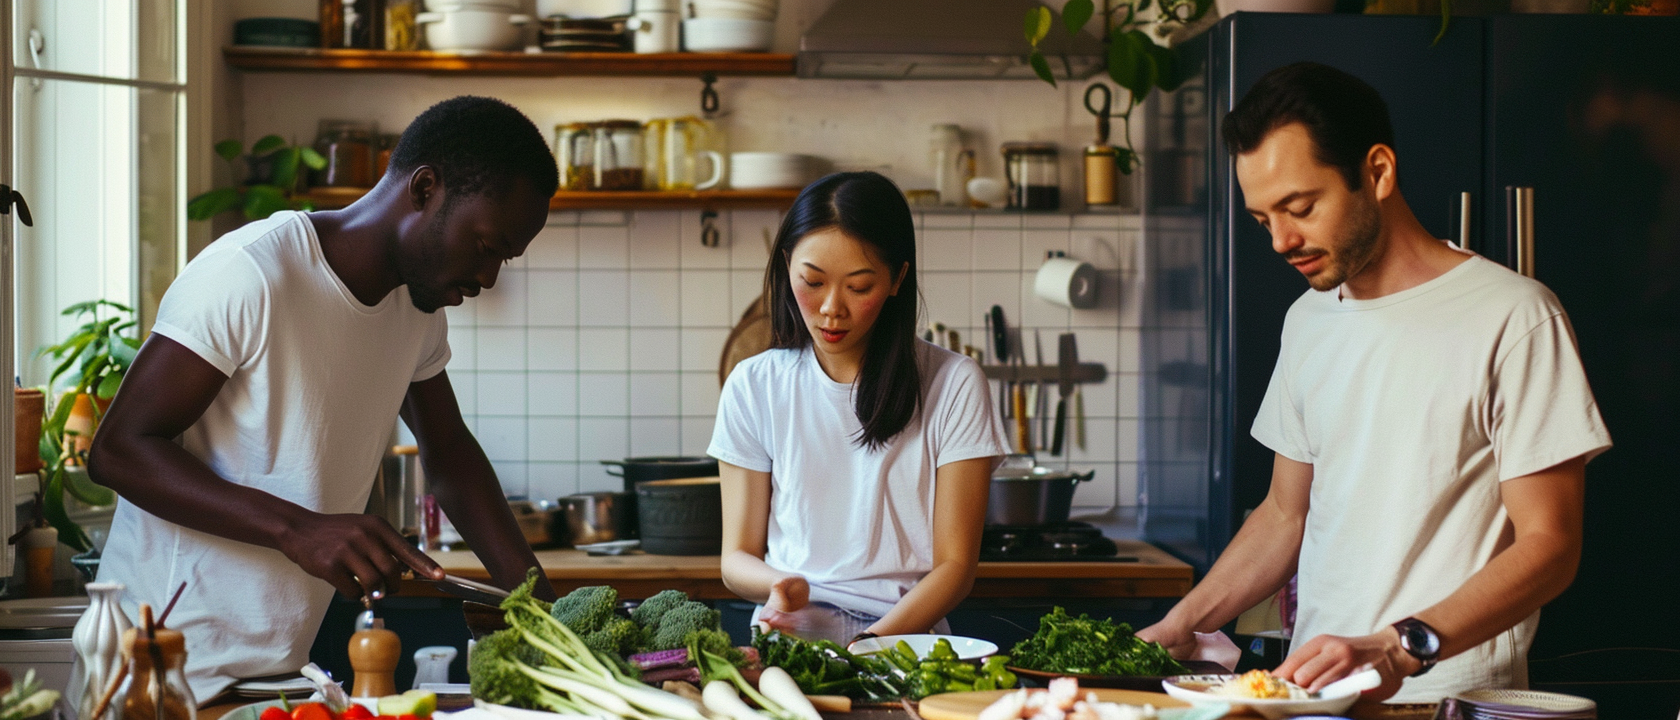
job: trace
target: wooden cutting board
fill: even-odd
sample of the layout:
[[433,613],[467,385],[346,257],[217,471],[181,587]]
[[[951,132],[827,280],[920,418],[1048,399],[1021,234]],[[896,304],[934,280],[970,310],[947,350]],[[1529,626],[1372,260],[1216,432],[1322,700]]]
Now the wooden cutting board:
[[[939,694],[925,698],[919,703],[918,713],[925,720],[975,720],[981,710],[1012,690],[995,690]],[[1161,693],[1113,689],[1081,689],[1081,698],[1088,692],[1094,692],[1100,701],[1140,705],[1149,704],[1159,708],[1189,707],[1190,704]]]

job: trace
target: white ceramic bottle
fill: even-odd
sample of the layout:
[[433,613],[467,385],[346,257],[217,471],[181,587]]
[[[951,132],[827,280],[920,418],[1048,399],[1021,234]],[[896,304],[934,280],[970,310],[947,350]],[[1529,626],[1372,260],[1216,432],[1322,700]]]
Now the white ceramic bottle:
[[77,658],[67,690],[70,696],[65,699],[78,709],[78,717],[88,717],[122,663],[122,634],[133,626],[119,604],[126,586],[119,583],[96,583],[86,584],[89,601],[88,608],[74,627],[71,640]]

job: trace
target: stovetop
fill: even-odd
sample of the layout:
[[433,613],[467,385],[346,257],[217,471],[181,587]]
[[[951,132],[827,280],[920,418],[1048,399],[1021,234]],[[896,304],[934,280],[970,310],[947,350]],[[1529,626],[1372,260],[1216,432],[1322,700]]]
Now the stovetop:
[[987,525],[983,531],[980,554],[980,561],[1076,561],[1137,562],[1138,558],[1131,556],[1119,556],[1117,544],[1103,536],[1099,529],[1087,523],[1068,521],[1041,525],[1016,526],[1006,525]]

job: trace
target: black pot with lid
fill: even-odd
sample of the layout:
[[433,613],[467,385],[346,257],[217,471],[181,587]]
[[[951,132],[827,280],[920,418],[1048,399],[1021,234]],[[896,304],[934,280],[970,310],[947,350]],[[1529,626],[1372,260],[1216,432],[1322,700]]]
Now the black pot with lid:
[[719,475],[718,460],[703,456],[643,456],[627,458],[623,460],[601,460],[602,464],[608,466],[608,473],[623,478],[623,490],[628,500],[625,516],[629,519],[628,526],[619,536],[624,539],[639,537],[636,519],[638,515],[636,507],[637,483],[649,481],[701,477],[715,477]]

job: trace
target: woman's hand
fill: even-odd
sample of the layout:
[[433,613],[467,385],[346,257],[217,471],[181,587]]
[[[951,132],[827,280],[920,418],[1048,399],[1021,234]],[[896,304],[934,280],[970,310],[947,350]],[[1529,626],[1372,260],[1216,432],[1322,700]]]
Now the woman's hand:
[[810,589],[808,581],[802,576],[792,575],[779,579],[770,586],[770,595],[758,617],[758,624],[767,629],[790,631],[800,626],[797,614],[809,604]]

